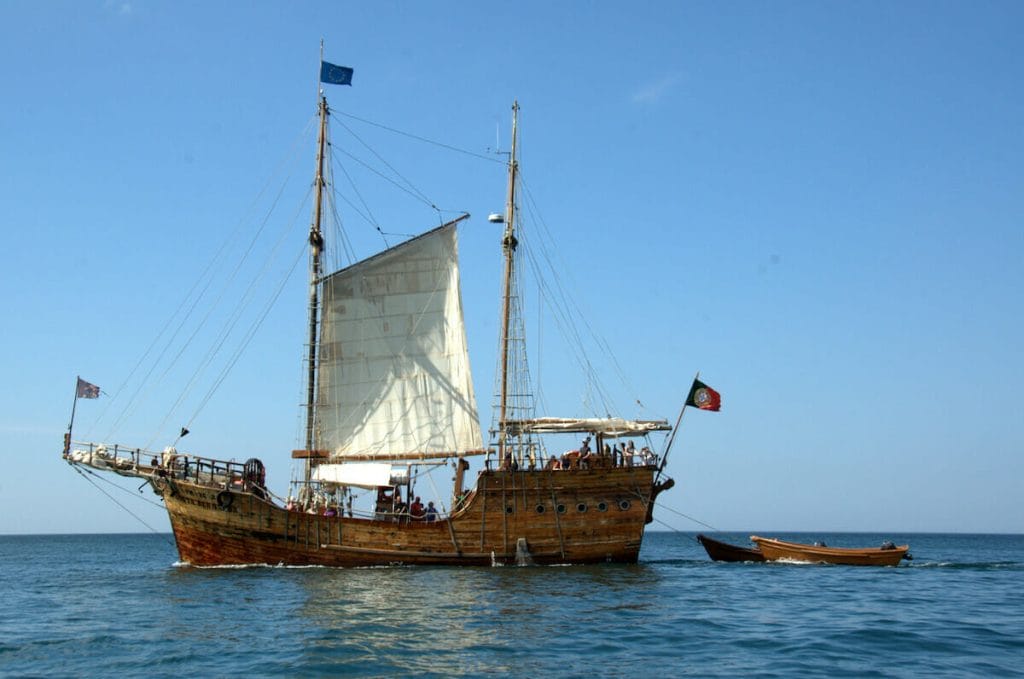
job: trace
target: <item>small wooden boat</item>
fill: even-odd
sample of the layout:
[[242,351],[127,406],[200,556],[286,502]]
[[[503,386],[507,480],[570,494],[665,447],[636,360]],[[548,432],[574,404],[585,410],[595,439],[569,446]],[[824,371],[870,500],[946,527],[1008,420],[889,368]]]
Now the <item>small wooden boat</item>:
[[765,556],[759,549],[742,547],[719,541],[699,533],[696,538],[703,546],[712,560],[727,562],[760,562],[765,561]]
[[904,558],[908,558],[909,545],[896,546],[889,542],[878,548],[841,548],[788,542],[770,538],[751,536],[751,541],[757,545],[766,560],[789,560],[802,562],[844,565],[895,566]]

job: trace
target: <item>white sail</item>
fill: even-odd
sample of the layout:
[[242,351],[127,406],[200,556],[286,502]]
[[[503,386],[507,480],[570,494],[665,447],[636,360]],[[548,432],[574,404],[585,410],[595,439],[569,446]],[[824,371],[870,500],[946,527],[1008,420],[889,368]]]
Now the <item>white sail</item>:
[[322,323],[318,367],[317,429],[319,448],[328,450],[333,458],[393,459],[479,452],[483,447],[474,395],[461,306],[456,232],[454,221],[329,276],[323,283]]

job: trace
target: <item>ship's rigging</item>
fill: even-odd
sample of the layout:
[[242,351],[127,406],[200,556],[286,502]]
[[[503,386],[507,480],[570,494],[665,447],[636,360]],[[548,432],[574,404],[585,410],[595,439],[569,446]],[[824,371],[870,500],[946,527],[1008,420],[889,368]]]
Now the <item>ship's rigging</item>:
[[[517,126],[514,122],[511,151],[503,154],[509,176],[502,241],[506,274],[501,280],[503,305],[489,440],[502,455],[507,443],[521,465],[547,456],[533,432],[516,426],[511,442],[504,421],[524,422],[534,417],[539,397],[530,374],[524,318],[526,311],[520,273],[525,263],[537,286],[537,312],[550,314],[567,344],[576,348],[571,357],[586,376],[590,402],[569,407],[593,418],[620,411],[585,348],[588,334],[604,365],[611,365],[624,384],[628,382],[613,353],[593,330],[589,315],[581,311],[566,290],[567,266],[523,183],[516,158]],[[309,236],[309,320],[303,368],[301,450],[320,451],[318,407],[310,407],[317,395],[317,339],[322,330],[318,310],[324,273],[355,260],[355,247],[340,219],[339,203],[367,224],[386,247],[407,225],[386,229],[371,209],[356,180],[356,169],[364,170],[407,195],[443,220],[446,212],[388,162],[352,125],[366,123],[369,128],[425,143],[429,140],[342,113],[351,124],[342,124],[345,138],[354,140],[364,153],[335,149],[327,116],[337,117],[321,99],[320,125],[314,126],[319,150],[316,177],[306,197],[313,202]],[[234,266],[224,266],[226,248],[220,250],[167,324],[177,328],[153,341],[159,352],[146,352],[133,374],[156,379],[156,385],[146,386],[146,378],[117,392],[129,395],[104,438],[115,438],[119,427],[137,411],[141,402],[157,394],[166,397],[166,385],[189,347],[198,341],[221,307],[228,287],[238,282],[253,254],[260,252],[255,236]],[[177,439],[158,432],[182,428],[203,429],[199,417],[239,360],[295,272],[298,258],[292,257],[292,265],[259,303],[258,286],[271,279],[272,266],[266,258],[243,298],[243,305],[226,315],[229,320],[214,336],[214,343],[162,418],[148,444]],[[275,195],[256,232],[261,237],[275,221],[280,193]],[[521,242],[516,229],[524,228],[520,203],[525,196],[534,238]],[[429,141],[430,145],[493,164],[496,158],[459,149],[452,145]],[[294,216],[273,250],[274,254],[292,234],[298,221]],[[205,383],[207,388],[197,403],[191,395]],[[217,295],[212,294],[217,281],[225,286]],[[187,337],[182,348],[171,348],[183,336]],[[232,274],[218,281],[216,274],[227,270]],[[345,191],[337,184],[338,177],[344,177]],[[190,403],[195,405],[191,413],[182,418]],[[220,370],[210,380],[220,360]]]

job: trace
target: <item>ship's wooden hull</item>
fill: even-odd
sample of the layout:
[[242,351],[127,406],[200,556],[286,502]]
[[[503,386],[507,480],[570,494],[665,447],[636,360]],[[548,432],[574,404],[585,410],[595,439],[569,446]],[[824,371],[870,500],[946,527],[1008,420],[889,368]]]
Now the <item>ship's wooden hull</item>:
[[649,508],[657,492],[653,467],[559,471],[482,471],[465,508],[438,522],[322,516],[287,510],[250,493],[232,492],[186,481],[161,479],[154,485],[165,501],[182,561],[197,566],[252,564],[346,566],[365,566],[395,564],[474,565],[508,564],[526,561],[540,564],[555,563],[637,562]]
[[758,545],[766,560],[787,560],[814,563],[825,563],[839,565],[878,566],[897,566],[903,558],[907,558],[908,545],[894,546],[887,548],[841,548],[794,543],[751,535],[751,541]]

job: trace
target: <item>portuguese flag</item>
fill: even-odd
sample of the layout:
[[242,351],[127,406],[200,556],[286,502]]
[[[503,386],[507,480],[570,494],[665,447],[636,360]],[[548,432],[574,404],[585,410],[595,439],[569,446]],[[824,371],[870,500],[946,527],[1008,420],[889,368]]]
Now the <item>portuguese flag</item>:
[[687,399],[686,405],[695,407],[704,410],[715,411],[719,411],[721,407],[721,398],[719,393],[695,378]]

